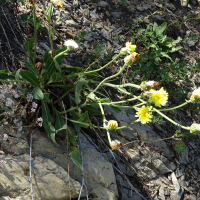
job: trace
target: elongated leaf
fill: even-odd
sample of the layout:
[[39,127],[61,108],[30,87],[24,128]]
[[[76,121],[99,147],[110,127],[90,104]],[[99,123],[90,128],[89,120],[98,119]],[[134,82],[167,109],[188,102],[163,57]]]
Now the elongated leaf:
[[53,142],[58,145],[55,139],[56,132],[54,126],[49,122],[48,126],[49,124],[49,134],[50,140],[51,138]]
[[69,137],[70,143],[72,143],[73,144],[76,140],[78,136],[73,136],[71,129],[70,130],[69,126],[67,126],[67,133]]
[[[91,124],[91,122],[89,118],[88,111],[84,112],[86,113],[81,114],[79,119],[77,120],[80,122],[87,123]],[[80,124],[81,127],[87,128],[89,126],[87,125]]]
[[81,78],[77,84],[76,86],[75,93],[75,98],[76,104],[79,104],[81,101],[80,96],[82,89],[82,88],[84,84],[85,82],[86,84],[86,80],[83,78]]
[[49,97],[49,93],[44,93],[44,97],[43,101],[46,102],[51,102],[50,98]]
[[28,90],[27,88],[23,89],[16,89],[19,91],[27,94],[31,94],[33,91],[32,90]]
[[67,128],[67,125],[62,117],[55,108],[56,117],[55,130],[56,133],[59,131]]
[[44,97],[44,95],[41,89],[37,87],[35,87],[33,91],[33,95],[35,99],[42,100]]
[[[62,55],[60,56],[55,60],[59,63],[57,64],[61,64],[62,63],[65,56],[66,55]],[[55,55],[57,55],[62,52],[63,52],[68,48],[61,48],[63,49],[59,49],[55,51]]]
[[26,50],[30,53],[32,53],[32,51],[34,44],[34,40],[32,39],[25,41],[24,45]]
[[18,69],[15,75],[15,79],[18,80],[20,80],[19,74],[20,76],[19,72],[20,74],[21,69]]
[[30,83],[32,85],[36,87],[40,87],[38,80],[35,76],[35,75],[30,72],[26,71],[21,71],[20,74],[22,77],[24,79]]
[[27,61],[25,61],[26,66],[29,71],[34,74],[36,74],[34,67]]
[[42,100],[41,102],[42,104],[42,114],[43,122],[43,126],[49,138],[50,136],[50,128],[49,123],[53,122],[52,121],[52,116],[50,115],[50,111],[48,107],[47,103]]
[[78,149],[75,149],[70,152],[71,158],[74,164],[81,168],[82,169],[81,155]]
[[89,114],[96,115],[101,115],[101,112],[99,110],[92,106],[88,105],[89,106],[84,106],[83,109],[88,111]]
[[116,113],[123,114],[123,111],[119,108],[118,107],[110,106]]

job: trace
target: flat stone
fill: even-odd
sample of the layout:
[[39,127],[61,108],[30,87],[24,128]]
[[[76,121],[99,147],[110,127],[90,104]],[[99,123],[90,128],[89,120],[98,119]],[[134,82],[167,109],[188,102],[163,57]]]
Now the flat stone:
[[161,160],[157,159],[156,159],[152,161],[152,165],[161,173],[159,174],[164,174],[172,171],[170,170],[166,167],[166,166]]
[[131,160],[131,162],[133,162],[137,161],[141,159],[140,156],[139,152],[133,149],[129,149],[126,153],[130,156]]
[[171,200],[180,200],[184,192],[184,189],[181,188],[178,193],[178,191],[173,191],[171,190],[170,196]]
[[145,10],[145,8],[141,6],[137,6],[136,9],[141,12]]
[[107,7],[108,6],[108,2],[104,1],[101,1],[98,5],[101,7]]
[[66,20],[65,22],[67,26],[73,27],[76,28],[81,28],[81,26],[73,20]]
[[112,16],[114,16],[116,18],[120,18],[122,14],[121,12],[111,12]]

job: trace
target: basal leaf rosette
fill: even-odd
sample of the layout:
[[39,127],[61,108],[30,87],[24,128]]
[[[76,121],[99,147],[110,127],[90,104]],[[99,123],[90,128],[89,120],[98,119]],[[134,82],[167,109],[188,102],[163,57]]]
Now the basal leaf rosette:
[[131,42],[126,42],[126,47],[122,48],[120,52],[120,53],[124,55],[128,54],[132,54],[135,50],[136,49],[136,45],[132,45]]
[[139,117],[138,121],[139,121],[143,124],[145,124],[151,122],[151,118],[153,117],[151,110],[153,108],[149,107],[148,107],[144,105],[140,108],[137,108],[137,111],[135,117]]
[[190,128],[190,133],[195,134],[193,135],[198,135],[200,132],[200,124],[193,123]]
[[117,121],[113,120],[110,120],[108,123],[108,129],[113,130],[115,130],[116,131],[118,127],[118,125]]
[[197,89],[192,92],[191,98],[190,96],[190,100],[192,103],[196,103],[200,98],[200,88]]
[[168,100],[168,94],[163,88],[163,86],[161,89],[156,91],[157,90],[151,90],[145,94],[147,94],[148,97],[149,95],[149,101],[150,103],[154,103],[156,105],[154,106],[162,107],[160,106],[165,106]]

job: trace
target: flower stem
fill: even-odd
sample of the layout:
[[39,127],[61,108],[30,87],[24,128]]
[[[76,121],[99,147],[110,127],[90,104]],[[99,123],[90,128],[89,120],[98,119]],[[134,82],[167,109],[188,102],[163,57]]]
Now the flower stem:
[[108,63],[102,67],[96,70],[91,71],[87,72],[86,71],[87,70],[86,68],[85,72],[82,73],[86,74],[95,72],[100,71],[109,65],[119,57],[121,56],[121,53],[119,53],[115,58]]
[[106,130],[109,143],[110,145],[111,143],[111,139],[108,128],[107,129],[106,122],[108,120],[106,120],[104,111],[101,103],[99,103],[99,106],[102,114],[103,120],[103,126]]
[[[95,92],[102,84],[108,80],[113,78],[121,74],[127,66],[126,62],[122,68],[121,68],[119,72],[111,76],[106,78],[100,82],[98,86],[93,90],[94,91],[90,93],[95,93]],[[89,95],[90,95],[90,94],[89,93]]]
[[51,2],[50,7],[48,18],[48,33],[51,47],[52,53],[52,57],[54,57],[54,52],[52,40],[51,35],[51,25],[50,27],[51,22],[52,8],[53,2],[52,4]]
[[172,108],[166,109],[160,109],[157,111],[168,111],[180,108],[181,107],[186,105],[192,101],[189,101],[191,100],[187,101],[184,103],[178,106]]
[[165,115],[155,108],[152,109],[155,111],[163,117],[172,123],[175,124],[175,125],[187,130],[190,130],[190,127],[186,127],[177,123]]

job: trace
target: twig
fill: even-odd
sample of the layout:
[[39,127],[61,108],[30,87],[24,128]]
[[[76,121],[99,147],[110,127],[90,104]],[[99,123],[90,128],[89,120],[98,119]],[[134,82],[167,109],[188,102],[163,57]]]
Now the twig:
[[32,132],[30,135],[30,167],[29,165],[30,171],[30,184],[31,188],[32,200],[34,200],[33,195],[32,181],[31,168],[31,157],[32,143]]
[[83,187],[84,186],[86,190],[86,192],[87,200],[88,200],[88,193],[86,185],[84,179],[84,166],[83,157],[82,146],[80,137],[80,133],[78,131],[79,145],[81,151],[81,155],[82,169],[82,183],[81,188],[79,194],[78,200],[80,200]]

